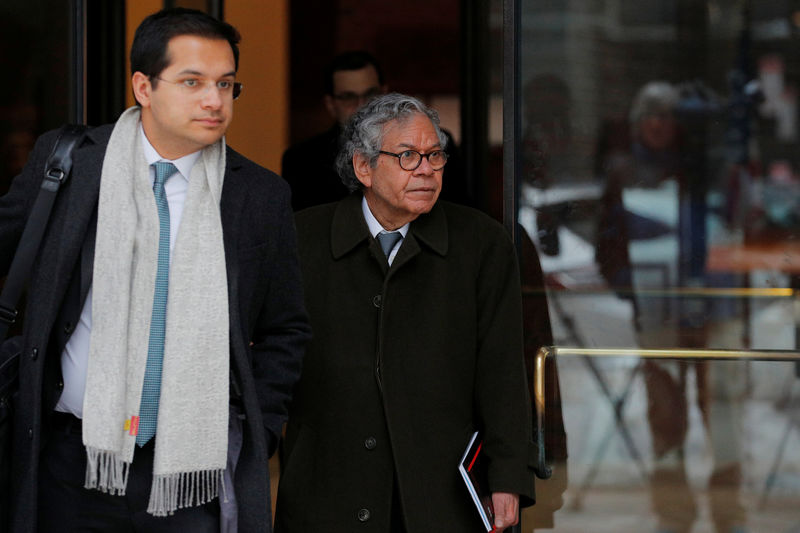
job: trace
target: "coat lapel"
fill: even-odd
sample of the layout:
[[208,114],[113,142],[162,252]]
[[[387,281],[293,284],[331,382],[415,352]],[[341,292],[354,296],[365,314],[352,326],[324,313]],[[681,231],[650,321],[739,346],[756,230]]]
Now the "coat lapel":
[[[369,240],[369,247],[371,252],[382,266],[385,274],[389,269],[379,245],[371,236],[361,209],[362,194],[353,194],[341,201],[336,208],[331,227],[331,239],[332,253],[334,260],[341,258],[365,240]],[[411,223],[409,231],[393,261],[392,270],[396,271],[421,251],[421,245],[425,246],[444,257],[448,250],[448,233],[447,220],[443,208],[437,202],[429,213],[421,215]]]
[[220,212],[223,235],[229,290],[229,298],[231,302],[231,309],[235,308],[233,298],[236,286],[235,285],[238,275],[238,263],[237,258],[238,242],[240,234],[239,219],[237,214],[241,212],[245,204],[247,187],[235,186],[236,181],[243,178],[239,172],[241,168],[241,156],[227,147],[226,160],[226,166],[222,194],[220,202]]
[[360,194],[352,194],[338,204],[334,213],[331,229],[331,237],[332,255],[335,260],[339,259],[361,244],[366,241],[370,253],[379,266],[385,277],[389,269],[389,265],[378,242],[372,236],[363,215],[361,204],[364,197]]
[[340,202],[336,207],[331,226],[331,251],[335,261],[348,253],[362,242],[370,238],[370,232],[362,213],[361,208],[362,194],[351,194]]
[[392,269],[397,270],[408,262],[421,251],[421,246],[425,246],[441,256],[446,256],[448,249],[448,230],[447,221],[443,207],[437,202],[429,213],[421,215],[411,223],[408,233],[394,259]]
[[241,396],[242,377],[248,366],[246,353],[247,349],[242,343],[243,338],[235,328],[242,326],[239,301],[239,277],[238,248],[241,231],[238,213],[241,213],[246,202],[246,193],[247,187],[234,185],[237,181],[246,178],[241,171],[241,156],[229,148],[226,148],[226,166],[220,205],[220,212],[224,243],[226,270],[228,288],[230,336],[231,344],[231,365],[233,393],[237,398]]

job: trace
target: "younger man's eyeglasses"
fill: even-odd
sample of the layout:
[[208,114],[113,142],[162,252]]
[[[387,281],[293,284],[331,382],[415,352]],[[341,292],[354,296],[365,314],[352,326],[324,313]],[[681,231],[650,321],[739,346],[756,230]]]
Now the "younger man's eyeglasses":
[[347,106],[352,107],[358,105],[362,102],[367,103],[384,93],[379,87],[373,87],[362,93],[351,92],[349,91],[336,94],[333,94],[332,97]]
[[243,88],[243,83],[226,80],[221,80],[217,81],[209,80],[205,80],[197,78],[188,78],[177,81],[171,81],[156,76],[155,79],[177,86],[183,91],[193,95],[203,95],[214,84],[222,96],[231,95],[233,100],[238,99],[242,92]]

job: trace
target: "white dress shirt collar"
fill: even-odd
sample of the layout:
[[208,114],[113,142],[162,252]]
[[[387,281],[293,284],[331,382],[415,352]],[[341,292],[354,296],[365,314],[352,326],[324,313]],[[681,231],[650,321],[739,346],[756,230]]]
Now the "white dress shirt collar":
[[399,239],[390,252],[387,258],[389,265],[391,265],[409,230],[410,223],[408,223],[395,230],[388,230],[380,224],[371,211],[365,197],[362,197],[362,211],[371,235],[376,238],[379,233],[389,233],[393,231],[400,232],[402,239]]
[[[157,162],[162,161],[169,162],[175,165],[180,175],[188,181],[192,167],[200,157],[202,151],[200,150],[174,160],[171,160],[161,157],[149,141],[140,122],[140,132],[144,155],[148,165],[152,165]],[[154,172],[150,173],[153,180],[155,176]]]
[[409,231],[410,222],[394,230],[389,230],[383,227],[374,216],[369,207],[365,197],[362,197],[362,211],[369,229],[370,233],[375,238],[379,233],[384,232],[399,231],[404,239]]

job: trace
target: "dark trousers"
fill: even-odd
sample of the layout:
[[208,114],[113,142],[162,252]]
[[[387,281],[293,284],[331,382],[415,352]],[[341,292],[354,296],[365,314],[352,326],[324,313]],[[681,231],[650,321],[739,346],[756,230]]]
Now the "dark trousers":
[[40,459],[38,506],[38,533],[101,532],[126,533],[164,533],[171,532],[218,533],[220,529],[219,500],[214,500],[203,506],[177,510],[173,515],[166,517],[154,517],[146,512],[152,479],[154,440],[141,448],[137,446],[129,473],[126,495],[122,496],[112,495],[84,487],[87,460],[85,448],[82,442],[81,421],[71,415],[55,412],[49,439]]

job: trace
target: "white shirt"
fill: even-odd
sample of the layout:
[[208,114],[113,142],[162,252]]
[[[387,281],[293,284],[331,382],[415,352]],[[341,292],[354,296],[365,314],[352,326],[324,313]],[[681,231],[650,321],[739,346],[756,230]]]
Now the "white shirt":
[[[92,288],[90,287],[77,324],[61,355],[61,364],[64,388],[57,404],[54,410],[70,413],[82,419],[84,396],[88,363],[92,317]],[[170,215],[170,252],[173,250],[181,220],[192,167],[201,155],[201,150],[172,161],[162,158],[149,142],[140,123],[139,129],[144,155],[150,169],[151,187],[155,180],[155,169],[152,165],[159,161],[167,161],[173,163],[179,171],[165,181],[165,189]]]
[[401,245],[409,230],[410,223],[407,223],[401,227],[395,230],[387,230],[380,224],[371,211],[365,197],[362,197],[362,211],[371,235],[376,238],[379,233],[389,233],[393,231],[397,231],[401,233],[402,238],[395,244],[387,258],[389,265],[391,265]]

